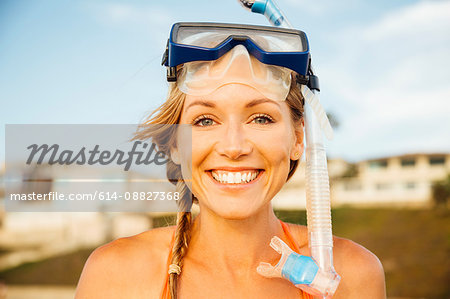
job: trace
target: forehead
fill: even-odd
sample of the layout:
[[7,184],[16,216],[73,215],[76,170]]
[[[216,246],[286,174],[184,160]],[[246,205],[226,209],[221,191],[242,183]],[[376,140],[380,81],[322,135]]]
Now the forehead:
[[[253,86],[247,84],[237,83],[229,82],[231,83],[226,83],[221,86],[212,92],[206,95],[201,96],[199,97],[205,98],[212,100],[225,100],[229,99],[238,98],[242,100],[246,99],[259,98],[267,98],[266,96]],[[195,96],[187,95],[186,98],[199,98]]]
[[268,113],[274,116],[278,115],[283,118],[290,118],[290,109],[286,101],[276,101],[266,97],[256,90],[249,86],[234,83],[223,86],[207,96],[198,96],[186,95],[181,116],[183,122],[187,121],[185,117],[191,118],[195,114],[212,112],[216,111],[221,114],[247,113],[249,112],[253,113],[257,112],[264,113]]
[[258,101],[258,103],[272,103],[278,106],[283,102],[273,100],[268,98],[256,89],[250,86],[243,84],[235,83],[231,83],[222,86],[211,93],[207,95],[201,96],[196,96],[187,94],[185,100],[185,108],[182,110],[185,110],[190,107],[194,103],[199,102],[210,103],[209,107],[210,106],[244,106],[250,102]]

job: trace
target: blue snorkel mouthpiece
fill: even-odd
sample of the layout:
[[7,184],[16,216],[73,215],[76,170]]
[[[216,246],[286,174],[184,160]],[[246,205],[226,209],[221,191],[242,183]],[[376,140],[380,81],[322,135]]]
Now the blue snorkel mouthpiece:
[[261,262],[257,268],[257,272],[261,275],[270,278],[275,277],[287,279],[297,287],[312,295],[319,296],[325,295],[328,298],[332,296],[335,292],[339,283],[339,277],[336,273],[325,271],[318,266],[314,259],[308,256],[301,255],[295,252],[284,242],[279,237],[275,236],[271,239],[270,246],[282,256],[279,261],[274,267],[269,263]]

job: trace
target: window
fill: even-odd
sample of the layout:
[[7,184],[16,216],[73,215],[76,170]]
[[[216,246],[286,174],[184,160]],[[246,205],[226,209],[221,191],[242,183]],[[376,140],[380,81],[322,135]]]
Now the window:
[[416,187],[416,183],[414,182],[406,182],[404,186],[406,188],[404,189],[412,190],[410,189],[415,189]]
[[386,190],[390,188],[392,186],[388,183],[377,183],[375,186],[377,190]]
[[349,191],[357,191],[362,189],[361,183],[359,182],[348,182],[344,184],[344,190]]
[[387,160],[377,160],[373,161],[370,161],[369,163],[369,167],[373,169],[384,168],[386,168],[388,163],[387,164]]
[[445,163],[445,157],[443,156],[437,156],[433,157],[429,157],[429,164],[432,165],[444,165]]
[[401,166],[404,167],[411,167],[415,166],[416,160],[413,158],[405,158],[401,159]]

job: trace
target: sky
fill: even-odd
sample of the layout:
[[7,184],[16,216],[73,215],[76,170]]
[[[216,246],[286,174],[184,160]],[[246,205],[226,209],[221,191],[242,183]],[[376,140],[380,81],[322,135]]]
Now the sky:
[[[244,11],[236,0],[208,1],[144,1],[136,0],[118,1],[82,0],[1,0],[0,5],[0,117],[2,128],[6,124],[138,124],[156,107],[164,101],[167,91],[164,68],[160,65],[171,24],[182,21],[207,21],[269,25],[264,17]],[[321,83],[321,101],[327,111],[333,113],[340,123],[333,140],[326,143],[328,156],[353,161],[395,155],[424,152],[450,152],[450,1],[328,0],[278,0],[277,3],[295,28],[305,31],[309,40],[314,66]],[[0,132],[0,161],[4,160],[4,128]]]

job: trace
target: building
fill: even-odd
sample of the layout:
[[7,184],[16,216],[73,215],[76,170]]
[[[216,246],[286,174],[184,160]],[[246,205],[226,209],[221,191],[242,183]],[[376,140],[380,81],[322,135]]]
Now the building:
[[[344,205],[361,206],[392,206],[423,207],[430,206],[432,202],[432,187],[433,182],[445,179],[450,173],[450,153],[436,153],[432,154],[418,153],[366,160],[355,163],[349,163],[341,159],[332,159],[328,161],[328,168],[330,179],[330,195],[333,208]],[[277,197],[274,202],[274,207],[281,209],[306,208],[305,185],[304,163]]]

